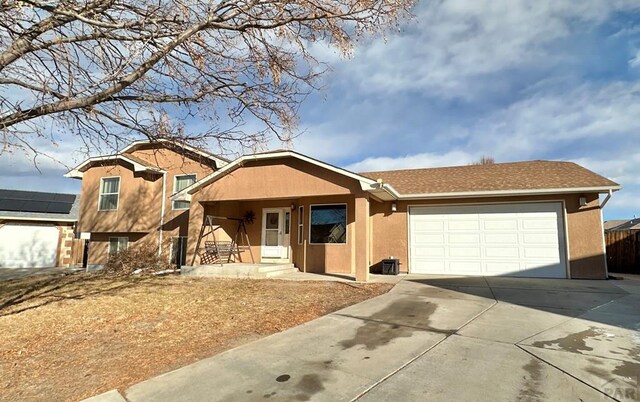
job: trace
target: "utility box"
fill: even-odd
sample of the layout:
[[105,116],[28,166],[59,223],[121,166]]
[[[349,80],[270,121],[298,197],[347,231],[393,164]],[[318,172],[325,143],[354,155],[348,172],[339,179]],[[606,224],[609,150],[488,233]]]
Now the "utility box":
[[400,263],[399,259],[385,259],[383,260],[382,261],[382,274],[385,275],[398,275],[399,273],[399,267]]

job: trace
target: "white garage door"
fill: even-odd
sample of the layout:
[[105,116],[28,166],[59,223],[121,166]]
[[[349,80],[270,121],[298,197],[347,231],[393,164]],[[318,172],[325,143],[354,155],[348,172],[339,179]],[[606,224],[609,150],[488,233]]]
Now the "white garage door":
[[56,265],[56,261],[59,232],[57,227],[50,225],[36,225],[6,224],[0,228],[0,268],[7,268],[52,267]]
[[563,222],[563,209],[561,203],[529,203],[527,204],[503,204],[438,207],[411,207],[409,218],[410,244],[410,272],[415,273],[494,276],[501,275],[532,277],[549,277],[566,278],[565,249]]

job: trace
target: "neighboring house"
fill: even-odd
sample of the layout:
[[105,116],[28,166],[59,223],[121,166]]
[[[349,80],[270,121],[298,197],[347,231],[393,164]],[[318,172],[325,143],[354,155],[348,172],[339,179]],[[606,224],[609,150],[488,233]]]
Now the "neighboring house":
[[74,231],[78,216],[79,202],[80,196],[73,194],[66,194],[0,189],[0,268],[35,268],[63,266],[67,267],[72,264],[72,250]]
[[640,218],[635,218],[627,220],[610,220],[604,222],[604,228],[605,232],[622,231],[632,230],[636,230],[640,231]]
[[[187,263],[199,263],[203,248],[195,255],[196,244],[205,215],[239,217],[255,214],[255,221],[247,226],[253,254],[259,262],[291,262],[305,272],[356,274],[357,280],[368,280],[370,267],[391,256],[400,259],[402,270],[414,273],[460,275],[511,275],[532,277],[583,278],[603,279],[607,277],[601,209],[599,195],[620,189],[619,185],[574,163],[566,162],[538,161],[472,166],[374,172],[357,174],[292,151],[274,151],[242,157],[209,174],[175,195],[172,199],[190,202]],[[236,231],[235,222],[221,224],[228,238]],[[242,255],[244,261],[251,260],[246,250]]]
[[174,193],[205,177],[228,162],[222,158],[191,146],[165,141],[156,142],[139,141],[131,144],[115,154],[89,158],[64,176],[82,179],[80,217],[77,230],[82,238],[89,239],[88,265],[91,269],[104,265],[111,254],[125,249],[132,244],[145,244],[157,249],[158,253],[174,260],[183,261],[189,221],[189,201],[172,201],[169,197]]

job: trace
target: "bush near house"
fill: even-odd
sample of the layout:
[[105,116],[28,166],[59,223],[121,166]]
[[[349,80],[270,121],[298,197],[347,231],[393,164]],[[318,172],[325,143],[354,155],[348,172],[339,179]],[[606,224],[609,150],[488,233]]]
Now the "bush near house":
[[137,274],[151,274],[175,269],[175,266],[168,261],[166,257],[159,255],[157,247],[149,244],[143,244],[130,247],[111,256],[100,273],[104,275],[110,275],[115,276]]

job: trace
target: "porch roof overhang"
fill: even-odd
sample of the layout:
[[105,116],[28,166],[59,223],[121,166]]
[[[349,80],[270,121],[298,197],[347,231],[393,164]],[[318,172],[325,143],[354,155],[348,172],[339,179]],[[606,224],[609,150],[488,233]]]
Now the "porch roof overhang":
[[225,176],[249,162],[269,160],[281,158],[293,158],[307,162],[358,181],[362,190],[371,194],[373,198],[383,201],[388,201],[397,199],[398,195],[394,188],[380,180],[374,180],[352,172],[312,158],[294,151],[278,151],[274,152],[270,152],[243,156],[228,164],[179,192],[175,193],[171,196],[172,200],[179,201],[191,201],[191,196],[201,188]]

